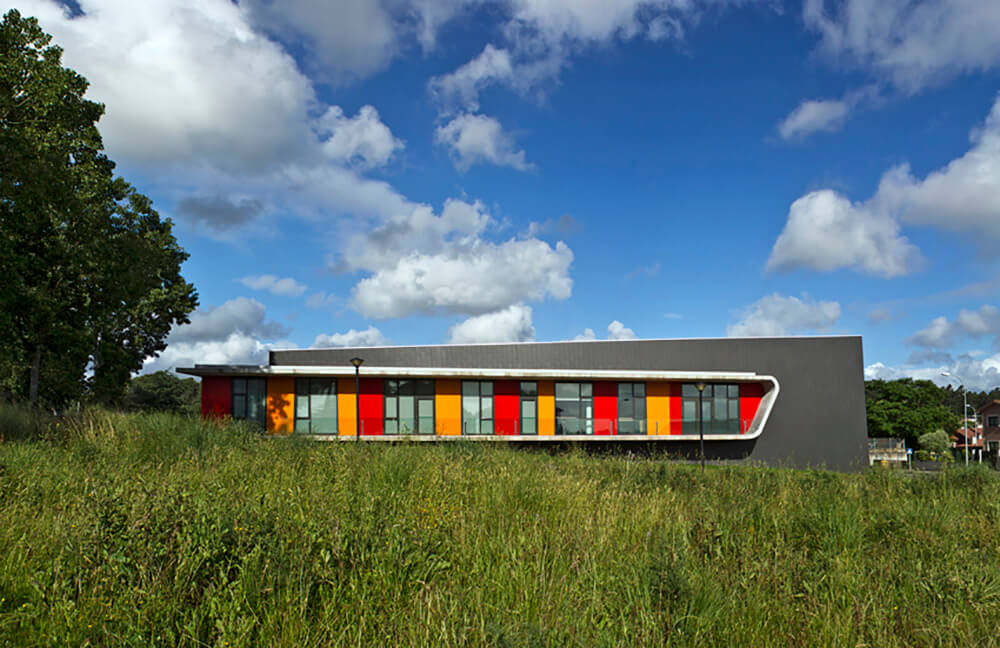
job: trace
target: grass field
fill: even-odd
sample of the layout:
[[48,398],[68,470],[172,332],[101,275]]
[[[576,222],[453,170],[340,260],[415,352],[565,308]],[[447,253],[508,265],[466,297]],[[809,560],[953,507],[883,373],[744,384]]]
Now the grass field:
[[986,646],[1000,644],[1000,477],[984,469],[955,469],[926,477],[879,470],[853,475],[744,467],[696,467],[647,458],[592,457],[578,451],[557,455],[476,444],[310,444],[297,439],[267,440],[244,428],[161,415],[125,415],[96,411],[57,421],[40,420],[9,408],[0,413],[0,643],[4,646],[629,646]]

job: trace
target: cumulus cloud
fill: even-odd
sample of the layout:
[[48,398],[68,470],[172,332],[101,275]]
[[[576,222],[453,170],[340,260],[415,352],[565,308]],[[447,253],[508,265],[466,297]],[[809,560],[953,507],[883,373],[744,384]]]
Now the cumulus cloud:
[[435,132],[435,142],[448,148],[455,166],[461,171],[466,171],[475,163],[490,163],[499,166],[509,166],[518,170],[529,170],[533,166],[525,161],[525,154],[523,150],[517,150],[512,137],[504,131],[499,121],[494,118],[482,115],[461,114],[446,124],[438,127]]
[[308,127],[308,106],[316,99],[311,84],[298,70],[294,60],[279,45],[254,31],[242,6],[225,0],[165,0],[138,6],[128,0],[81,0],[82,15],[70,14],[62,3],[51,0],[24,0],[17,5],[24,14],[33,15],[64,49],[63,63],[85,75],[91,84],[88,96],[108,106],[100,127],[106,146],[115,157],[152,165],[205,161],[235,172],[257,170],[299,157],[311,138]]
[[345,333],[323,334],[317,336],[311,346],[313,348],[347,347],[382,346],[388,345],[390,341],[376,327],[370,326],[366,329],[362,330],[351,329]]
[[790,113],[778,126],[778,132],[783,139],[788,140],[799,138],[815,132],[837,130],[848,115],[849,109],[847,102],[840,100],[808,100],[803,102]]
[[306,290],[308,286],[298,283],[294,278],[280,278],[274,275],[268,274],[256,276],[247,276],[237,280],[245,286],[254,290],[265,291],[278,296],[301,296]]
[[726,334],[730,337],[780,336],[817,331],[827,331],[838,322],[841,312],[841,308],[838,302],[813,300],[806,296],[801,299],[793,296],[784,296],[777,293],[764,297],[744,309],[740,321],[727,327]]
[[889,380],[908,378],[930,380],[941,386],[948,385],[955,387],[955,382],[940,374],[947,372],[955,377],[970,390],[979,391],[989,391],[1000,387],[1000,354],[984,357],[977,357],[973,354],[964,354],[956,358],[946,355],[936,358],[928,358],[929,363],[916,362],[894,366],[879,362],[874,363],[865,367],[864,375],[866,380],[878,379]]
[[608,326],[608,340],[630,340],[637,339],[637,337],[633,330],[624,326],[619,320],[613,320]]
[[395,152],[404,148],[404,143],[393,135],[388,127],[382,122],[376,109],[369,104],[361,108],[356,116],[352,118],[347,117],[339,106],[333,106],[317,121],[317,130],[323,139],[322,150],[329,159],[343,163],[354,164],[367,168],[371,168],[387,164]]
[[939,83],[965,72],[996,69],[1000,62],[1000,4],[973,0],[937,0],[930,2],[914,2],[910,0],[847,0],[833,4],[824,0],[805,0],[803,14],[805,24],[820,35],[819,51],[837,62],[844,62],[868,69],[907,92],[914,92],[931,84]]
[[993,337],[996,345],[1000,347],[1000,309],[992,305],[984,305],[978,310],[972,310],[962,309],[953,321],[944,316],[940,316],[933,319],[928,326],[904,340],[907,345],[941,349],[953,347],[959,338],[972,338]]
[[234,333],[269,339],[274,339],[287,335],[287,330],[280,324],[266,320],[266,307],[256,300],[240,297],[227,301],[218,307],[198,310],[191,314],[189,323],[175,326],[168,337],[168,344],[186,342],[218,341],[227,339]]
[[167,347],[156,357],[147,358],[142,369],[144,373],[197,364],[266,364],[268,350],[275,348],[294,348],[294,344],[286,340],[276,341],[288,334],[288,330],[279,323],[267,321],[266,306],[254,300],[241,297],[230,300],[215,308],[200,309],[190,316],[190,323],[174,327],[167,339]]
[[832,190],[813,191],[792,203],[786,225],[775,244],[767,265],[769,270],[803,267],[823,271],[846,267],[854,267],[870,274],[891,277],[908,274],[921,264],[919,252],[900,231],[900,222],[974,233],[985,254],[995,256],[1000,232],[1000,101],[998,96],[983,126],[974,130],[970,137],[972,145],[967,153],[921,179],[914,178],[907,165],[898,166],[884,173],[875,195],[859,204]]
[[483,313],[524,300],[541,300],[548,296],[558,299],[568,298],[573,287],[568,271],[574,255],[562,241],[553,246],[539,240],[511,240],[497,244],[481,240],[453,245],[447,251],[436,254],[412,254],[402,257],[390,268],[381,269],[358,283],[354,291],[354,303],[368,317],[383,318],[401,317],[412,314],[442,312]]
[[856,267],[868,273],[888,278],[908,274],[921,262],[919,250],[900,234],[900,225],[888,214],[876,212],[863,204],[855,204],[837,192],[830,190],[818,190],[801,197],[792,204],[786,225],[775,243],[767,264],[768,271],[792,269],[801,267],[822,271],[828,271],[846,267]]
[[518,342],[532,340],[536,332],[532,325],[532,309],[528,306],[518,303],[501,310],[469,318],[451,327],[448,332],[448,344]]
[[[623,323],[617,320],[613,320],[607,327],[608,335],[607,340],[629,340],[638,339],[636,334],[631,328],[625,327]],[[594,330],[590,328],[585,328],[583,333],[575,336],[574,341],[588,341],[597,340],[596,335]]]

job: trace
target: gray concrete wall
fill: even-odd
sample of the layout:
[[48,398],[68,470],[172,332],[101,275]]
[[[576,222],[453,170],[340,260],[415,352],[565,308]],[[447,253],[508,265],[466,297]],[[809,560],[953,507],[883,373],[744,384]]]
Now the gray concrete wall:
[[[702,371],[749,371],[776,377],[781,388],[768,424],[759,438],[751,441],[706,441],[706,455],[717,460],[749,461],[788,467],[822,467],[841,471],[858,470],[868,465],[861,337],[737,338],[682,340],[643,340],[361,348],[271,351],[270,365],[308,366],[349,365],[350,357],[362,357],[368,366],[531,369]],[[698,442],[663,442],[669,451],[690,456],[697,455]]]

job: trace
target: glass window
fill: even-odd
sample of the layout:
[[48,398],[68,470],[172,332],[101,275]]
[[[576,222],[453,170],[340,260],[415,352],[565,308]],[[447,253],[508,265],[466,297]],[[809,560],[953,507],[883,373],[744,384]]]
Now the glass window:
[[[706,384],[702,397],[701,423],[705,435],[720,434],[740,434],[739,403],[739,384]],[[699,435],[698,392],[694,383],[682,384],[682,434]]]
[[618,434],[646,434],[645,407],[645,383],[618,383]]
[[987,425],[990,427],[996,427],[1000,426],[1000,416],[987,416]]
[[338,430],[338,418],[335,380],[327,378],[297,378],[295,382],[295,421],[294,428],[296,432],[316,434],[336,434]]
[[588,434],[593,434],[593,410],[592,387],[591,383],[555,383],[555,394],[556,433],[565,435]]
[[463,434],[493,434],[493,383],[488,381],[462,381]]
[[231,412],[234,419],[244,419],[256,422],[262,427],[266,427],[266,378],[232,378]]
[[531,381],[532,382],[525,381],[520,383],[520,420],[519,433],[525,435],[533,435],[537,434],[537,382]]
[[383,430],[385,434],[434,434],[434,401],[435,385],[434,380],[388,379],[383,381],[383,391],[384,411]]

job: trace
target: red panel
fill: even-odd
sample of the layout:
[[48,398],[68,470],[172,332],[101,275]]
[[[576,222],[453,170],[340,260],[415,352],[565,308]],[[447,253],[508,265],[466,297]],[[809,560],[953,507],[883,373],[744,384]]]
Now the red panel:
[[681,387],[682,383],[670,383],[670,399],[669,403],[670,419],[670,435],[678,435],[682,434],[682,400],[681,395],[682,389]]
[[360,378],[360,385],[361,392],[358,404],[362,427],[361,431],[365,435],[382,435],[384,431],[383,381],[379,378]]
[[593,383],[594,415],[594,435],[606,435],[617,434],[617,402],[618,398],[616,382],[608,381],[598,381]]
[[740,433],[742,434],[747,432],[757,412],[763,393],[763,386],[758,383],[744,383],[740,385]]
[[203,417],[219,417],[231,415],[231,390],[232,378],[228,376],[208,376],[201,379],[201,413]]
[[519,396],[520,382],[515,380],[494,381],[494,422],[495,434],[502,435],[515,435],[519,433]]

